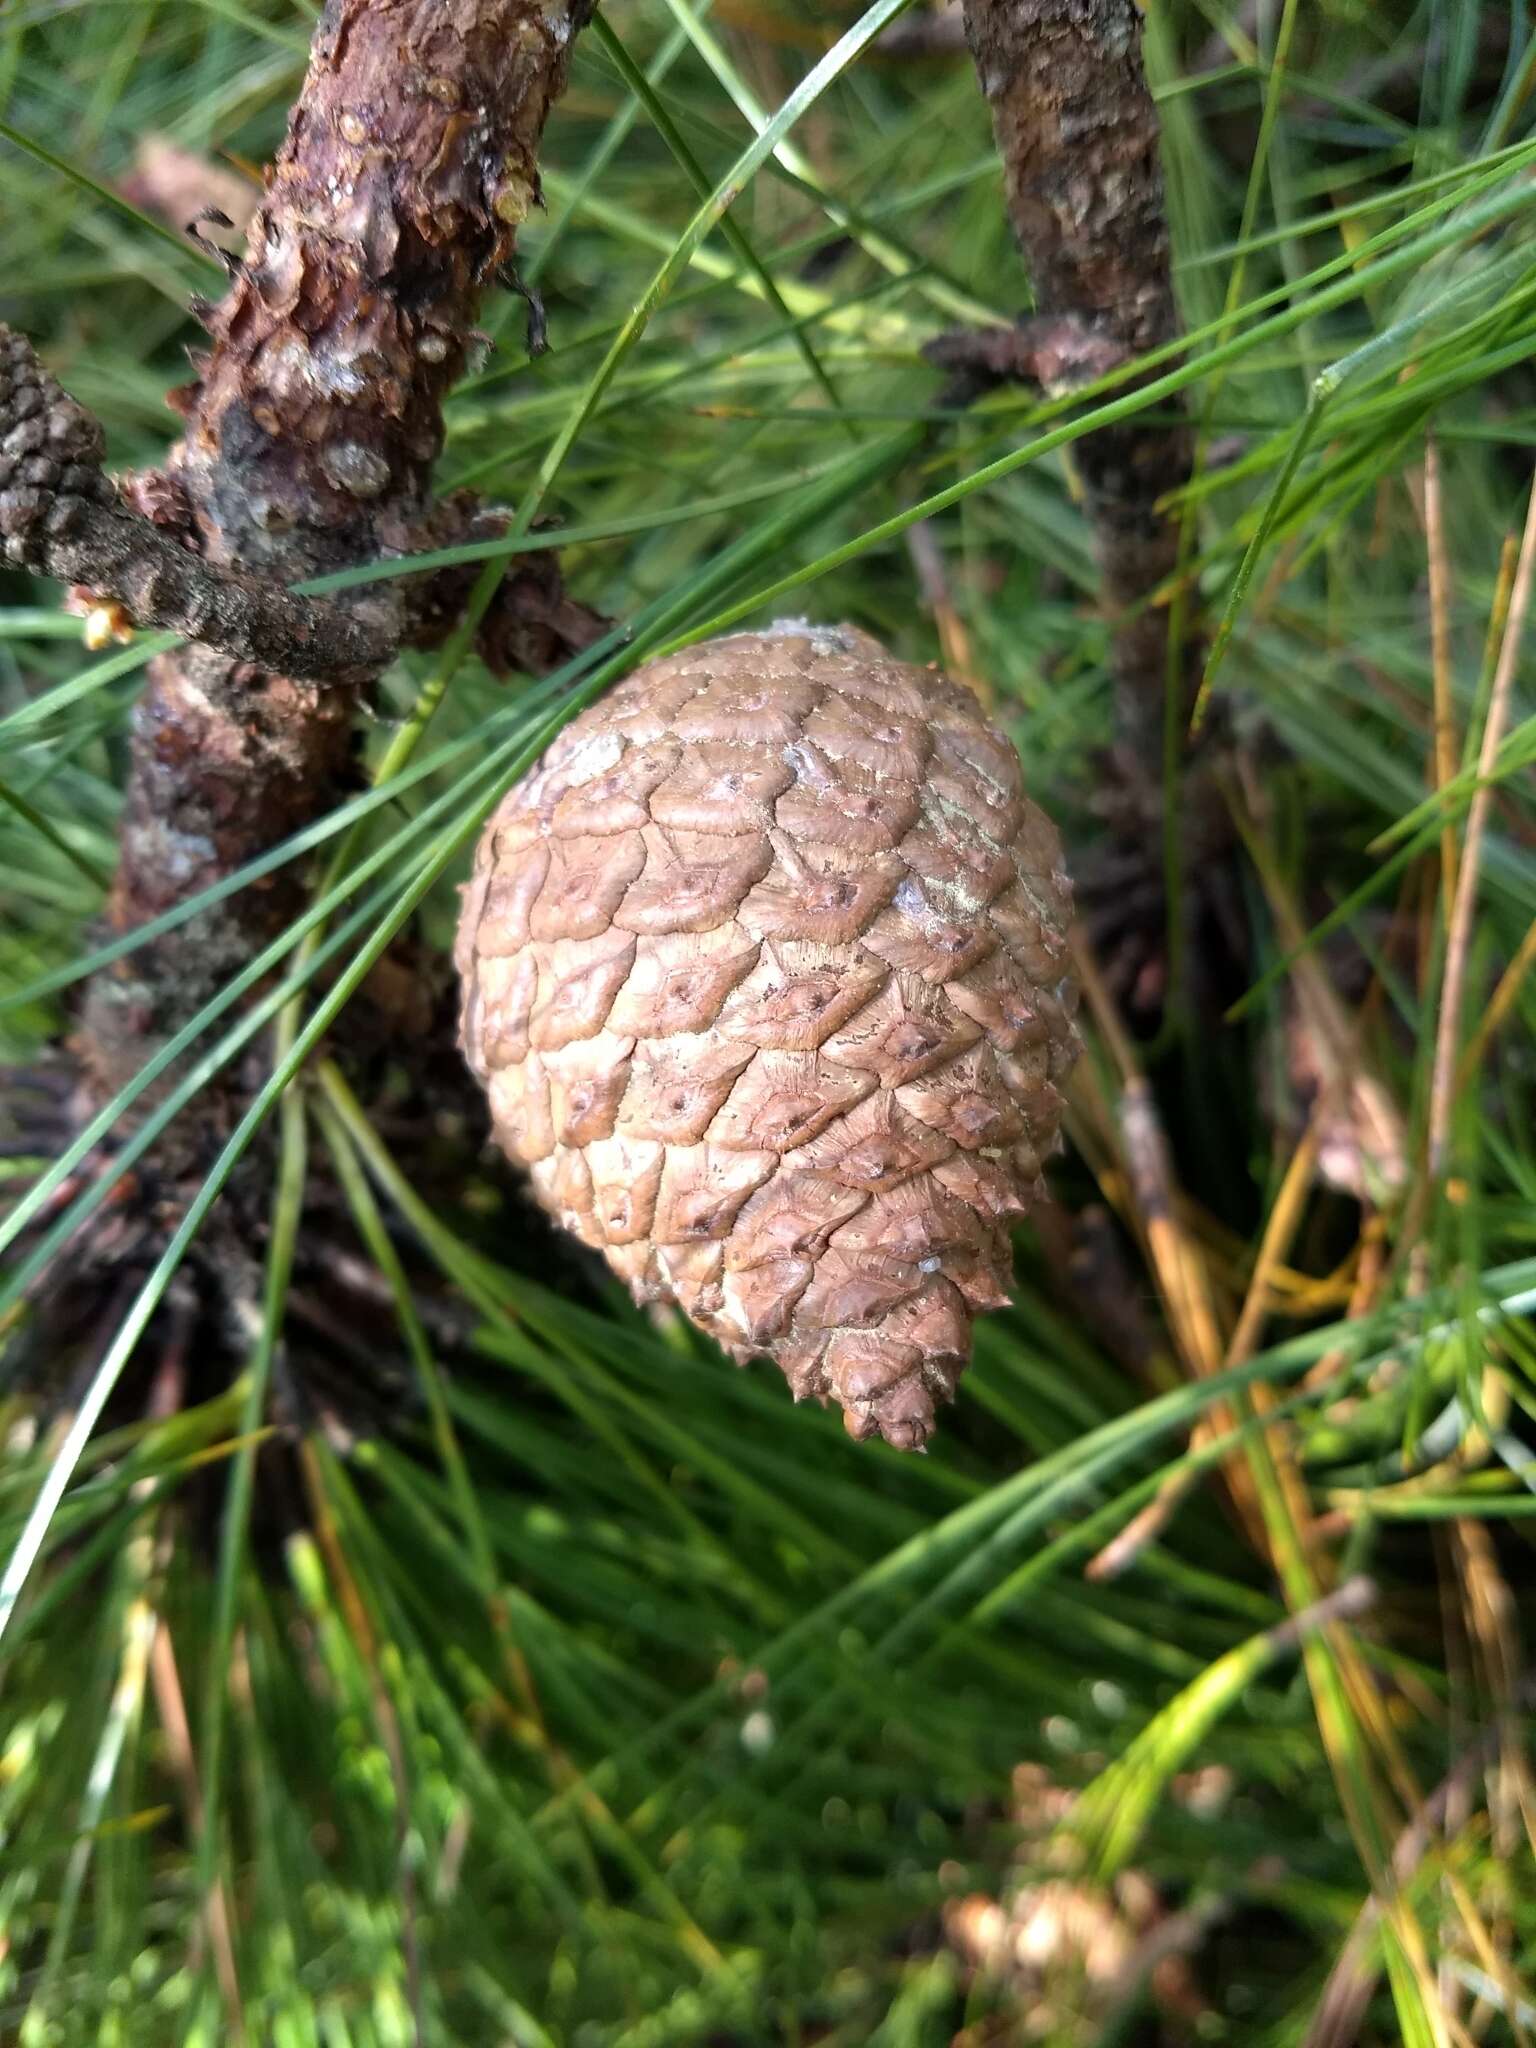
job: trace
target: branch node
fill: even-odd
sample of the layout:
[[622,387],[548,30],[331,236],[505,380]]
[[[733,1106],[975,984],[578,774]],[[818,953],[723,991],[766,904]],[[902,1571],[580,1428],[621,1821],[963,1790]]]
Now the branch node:
[[170,629],[245,661],[311,680],[358,684],[379,672],[395,652],[396,631],[391,609],[315,602],[207,562],[188,548],[185,503],[169,480],[148,495],[161,516],[138,509],[120,497],[102,467],[106,441],[100,423],[44,370],[27,338],[0,324],[0,540],[6,560],[76,587],[97,640],[119,634],[125,617],[140,627]]
[[1065,397],[1098,381],[1131,359],[1130,349],[1090,318],[1070,313],[1025,316],[1008,328],[949,330],[927,343],[922,352],[929,364],[952,373],[940,399],[945,407],[963,407],[1004,383],[1017,382],[1038,388],[1051,398]]

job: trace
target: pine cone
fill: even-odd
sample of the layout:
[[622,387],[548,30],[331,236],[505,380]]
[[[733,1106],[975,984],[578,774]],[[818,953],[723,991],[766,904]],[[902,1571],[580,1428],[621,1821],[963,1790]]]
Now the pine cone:
[[1070,897],[1055,829],[1022,793],[1018,757],[965,692],[939,674],[898,663],[862,632],[790,624],[697,647],[642,669],[571,724],[488,822],[466,897],[458,941],[464,1051],[488,1092],[496,1136],[509,1157],[530,1169],[538,1197],[647,1301],[675,1301],[739,1361],[768,1352],[799,1397],[838,1400],[851,1434],[920,1448],[968,1360],[973,1312],[1006,1301],[1009,1223],[1039,1191],[1041,1162],[1057,1141],[1061,1081],[1076,1053],[1066,942]]

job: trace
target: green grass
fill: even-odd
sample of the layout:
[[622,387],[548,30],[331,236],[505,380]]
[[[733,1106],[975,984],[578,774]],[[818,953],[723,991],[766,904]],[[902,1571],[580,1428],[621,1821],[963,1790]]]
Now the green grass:
[[[140,1146],[228,1060],[259,1048],[269,1076],[168,1255],[111,1309],[112,1341],[59,1361],[55,1385],[0,1384],[0,2040],[261,2045],[630,2048],[717,2041],[920,2048],[1018,2038],[1303,2048],[1332,1972],[1354,1970],[1362,2042],[1529,2039],[1536,1952],[1528,1747],[1518,1705],[1536,1443],[1536,975],[1517,971],[1536,910],[1536,695],[1517,665],[1481,858],[1446,1182],[1424,1175],[1445,959],[1442,837],[1466,831],[1536,441],[1530,51],[1500,59],[1501,7],[1273,9],[1154,7],[1150,35],[1188,345],[1065,406],[1016,392],[946,415],[921,344],[955,322],[1006,318],[1027,302],[969,63],[897,64],[869,45],[897,7],[823,10],[615,0],[581,45],[520,259],[549,301],[552,349],[528,362],[517,298],[489,307],[495,349],[454,394],[443,472],[516,508],[478,592],[558,514],[567,577],[626,632],[545,685],[493,683],[459,645],[397,664],[362,740],[371,784],[262,865],[313,856],[311,909],[169,1048]],[[1071,486],[1075,438],[1179,393],[1213,457],[1184,492],[1188,569],[1214,630],[1209,675],[1256,767],[1231,789],[1257,957],[1227,1016],[1202,1015],[1181,975],[1159,1043],[1127,1054],[1110,1004],[1090,1004],[1059,1194],[1112,1209],[1146,1343],[1107,1350],[1061,1290],[1054,1240],[1020,1231],[1016,1306],[981,1329],[976,1366],[926,1459],[848,1443],[839,1425],[558,1257],[507,1177],[485,1164],[444,1204],[345,1066],[348,1002],[396,932],[441,952],[476,823],[574,708],[649,652],[789,610],[859,622],[917,661],[941,653],[908,548],[919,520],[1032,787],[1084,846],[1112,711],[1091,547]],[[87,0],[0,15],[1,311],[106,423],[115,464],[149,463],[167,443],[203,256],[114,190],[144,133],[252,164],[272,149],[304,62],[307,8]],[[127,949],[92,926],[113,852],[128,714],[153,642],[89,656],[51,588],[10,576],[0,592],[0,1059],[23,1062],[64,1029],[84,974]],[[1124,1908],[1129,1883],[1190,1918],[1200,2015],[1181,2022],[1144,1975],[1106,2004],[1066,1961],[1044,1986],[975,1976],[942,1933],[945,1903],[1044,1871]],[[241,1376],[154,1420],[132,1396],[146,1328],[228,1173],[270,1174],[264,1317]],[[289,1385],[309,1294],[303,1194],[323,1176],[381,1300],[384,1430],[359,1430],[321,1388],[295,1414]],[[1345,1078],[1366,1084],[1409,1173],[1369,1208],[1317,1179],[1288,1034],[1321,987],[1341,1005]],[[1422,480],[1427,434],[1440,452],[1456,775],[1438,779]],[[1123,1135],[1139,1063],[1150,1076],[1179,1186],[1171,1231],[1149,1228]],[[56,1248],[110,1193],[7,1159],[5,1243],[42,1217]],[[1502,1709],[1505,1738],[1411,1855],[1391,1861],[1414,1814]],[[1084,1567],[1168,1486],[1197,1481],[1122,1578]],[[1358,1574],[1378,1588],[1371,1610],[1295,1636],[1285,1623]],[[0,1279],[0,1331],[18,1331],[36,1255]],[[98,1120],[105,1131],[160,1077],[148,1073]]]

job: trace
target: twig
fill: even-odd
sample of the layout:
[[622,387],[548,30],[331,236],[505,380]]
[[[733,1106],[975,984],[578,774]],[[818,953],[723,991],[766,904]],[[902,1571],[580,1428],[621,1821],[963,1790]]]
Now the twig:
[[1463,853],[1450,919],[1440,1001],[1429,1118],[1427,1177],[1432,1187],[1444,1173],[1448,1151],[1464,990],[1480,876],[1483,843],[1493,798],[1492,777],[1509,715],[1514,678],[1536,571],[1536,483],[1533,479],[1511,600],[1480,745],[1477,788],[1468,810]]
[[[1141,17],[1133,0],[965,0],[966,32],[982,88],[991,106],[1013,227],[1030,276],[1038,317],[1021,325],[1028,370],[1049,389],[1066,390],[1168,341],[1179,332],[1159,150],[1159,124],[1141,59]],[[1181,693],[1192,698],[1196,667],[1187,648],[1169,647],[1170,615],[1154,601],[1178,566],[1178,525],[1159,504],[1190,477],[1193,441],[1178,407],[1085,437],[1074,451],[1096,540],[1107,608],[1115,618],[1113,660],[1121,741],[1161,758],[1164,700],[1174,666]],[[1013,343],[1016,358],[1000,374],[1017,375],[1019,341],[1005,334],[980,340],[981,353]],[[952,361],[964,353],[963,339],[942,344]]]
[[[1156,1102],[1082,932],[1073,934],[1073,964],[1089,1010],[1123,1082],[1117,1112],[1125,1174],[1130,1185],[1131,1211],[1144,1241],[1177,1351],[1191,1376],[1208,1379],[1223,1368],[1225,1349],[1207,1258],[1181,1220],[1177,1183]],[[1186,1491],[1180,1474],[1168,1483],[1169,1504],[1162,1510],[1156,1500],[1086,1566],[1087,1577],[1108,1578],[1127,1568]],[[1257,1501],[1246,1463],[1229,1458],[1225,1469],[1234,1504],[1256,1547],[1262,1548]],[[1213,1407],[1202,1428],[1222,1434],[1237,1426],[1228,1407]]]
[[1276,1652],[1300,1644],[1309,1634],[1336,1624],[1358,1620],[1374,1608],[1379,1597],[1379,1588],[1368,1575],[1356,1574],[1329,1593],[1267,1631],[1267,1640]]
[[1307,1034],[1308,1065],[1315,1068],[1320,1113],[1333,1127],[1332,1134],[1320,1130],[1320,1162],[1325,1179],[1356,1194],[1362,1202],[1395,1202],[1408,1178],[1408,1142],[1404,1117],[1379,1069],[1366,1052],[1360,1020],[1349,1016],[1319,956],[1307,943],[1305,920],[1274,852],[1271,835],[1264,829],[1270,805],[1255,764],[1239,756],[1236,761],[1236,786],[1229,791],[1228,802],[1249,857],[1259,877],[1289,967],[1297,1026]]
[[[194,1833],[201,1827],[202,1799],[188,1716],[169,1627],[163,1616],[159,1617],[150,1653],[150,1673],[161,1731],[173,1772],[180,1781],[188,1826]],[[241,1992],[234,1952],[229,1896],[223,1876],[218,1877],[205,1903],[207,1925],[231,2043],[240,2048],[246,2039]]]
[[[1372,1210],[1364,1217],[1360,1233],[1358,1262],[1354,1282],[1341,1320],[1346,1327],[1361,1320],[1376,1306],[1388,1270],[1386,1217],[1378,1210]],[[1348,1362],[1349,1353],[1345,1346],[1339,1345],[1330,1350],[1304,1375],[1301,1384],[1309,1392],[1328,1384]]]
[[1458,1072],[1457,1088],[1465,1086],[1480,1063],[1490,1041],[1502,1027],[1519,993],[1522,982],[1536,963],[1536,919],[1533,919],[1515,953],[1500,978],[1463,1055]]
[[102,468],[104,440],[100,424],[43,369],[26,337],[0,323],[0,535],[8,561],[66,583],[80,585],[139,627],[168,629],[234,657],[314,680],[356,683],[379,671],[394,652],[395,638],[384,619],[303,597],[207,561],[122,501]]
[[[402,644],[434,647],[453,629],[479,569],[476,561],[362,589],[346,601],[316,599],[216,564],[199,553],[184,493],[162,474],[127,479],[128,493],[154,508],[151,515],[121,495],[102,469],[104,438],[99,422],[44,370],[27,338],[0,323],[0,544],[8,561],[76,587],[75,602],[120,635],[126,625],[167,630],[243,662],[311,681],[358,685],[377,677]],[[544,673],[606,631],[606,622],[564,593],[553,547],[510,560],[501,594],[477,633],[476,647],[493,670]],[[431,506],[410,528],[411,552],[427,553],[499,539],[511,515],[468,492],[457,492]]]
[[935,619],[946,673],[966,684],[989,711],[993,708],[993,692],[987,678],[976,669],[965,625],[953,601],[943,557],[929,522],[920,520],[907,530],[906,541],[924,602]]
[[[1433,682],[1433,783],[1442,790],[1455,778],[1458,769],[1454,711],[1451,686],[1452,654],[1450,627],[1451,595],[1449,555],[1444,522],[1438,442],[1432,432],[1426,438],[1423,480],[1423,511],[1428,561]],[[1457,853],[1455,832],[1448,818],[1441,836],[1442,885],[1447,919],[1451,917],[1456,887]]]
[[[1292,1157],[1266,1225],[1239,1318],[1219,1363],[1228,1370],[1252,1356],[1270,1305],[1270,1281],[1275,1268],[1284,1258],[1298,1228],[1315,1173],[1319,1132],[1315,1121],[1305,1132]],[[1126,1572],[1150,1543],[1157,1540],[1176,1511],[1204,1476],[1200,1468],[1186,1467],[1173,1473],[1153,1498],[1085,1567],[1085,1577],[1092,1581],[1110,1580]],[[1214,1410],[1195,1425],[1190,1436],[1191,1449],[1232,1427],[1232,1420]]]

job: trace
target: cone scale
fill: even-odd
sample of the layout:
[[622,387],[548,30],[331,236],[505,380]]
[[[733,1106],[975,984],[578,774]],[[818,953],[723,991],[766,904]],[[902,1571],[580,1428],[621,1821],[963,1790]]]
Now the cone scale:
[[1041,1163],[1058,1141],[1061,1082],[1076,1052],[1067,952],[1070,899],[1055,828],[1023,793],[1018,755],[966,692],[936,672],[899,663],[860,631],[789,624],[704,644],[643,668],[568,726],[487,823],[465,898],[458,941],[464,1053],[487,1091],[496,1139],[562,1224],[603,1254],[641,1302],[674,1302],[739,1360],[772,1356],[797,1397],[838,1402],[851,1434],[919,1449],[969,1358],[973,1314],[1006,1302],[1010,1224],[1041,1191]]

